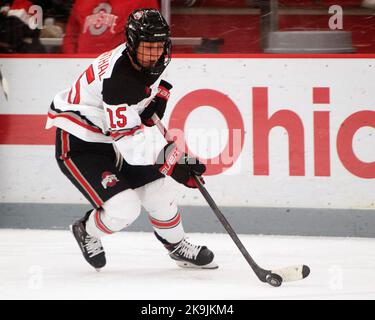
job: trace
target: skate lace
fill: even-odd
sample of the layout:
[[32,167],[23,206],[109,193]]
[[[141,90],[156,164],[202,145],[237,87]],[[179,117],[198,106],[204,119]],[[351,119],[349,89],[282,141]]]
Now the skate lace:
[[176,249],[171,252],[173,253],[177,253],[183,256],[188,259],[196,259],[196,258],[200,251],[201,247],[201,246],[194,245],[188,242],[185,239],[180,242],[180,243],[176,248]]
[[87,237],[85,242],[86,242],[84,246],[89,256],[89,257],[93,257],[103,252],[104,252],[100,239],[94,237],[88,236],[90,237]]

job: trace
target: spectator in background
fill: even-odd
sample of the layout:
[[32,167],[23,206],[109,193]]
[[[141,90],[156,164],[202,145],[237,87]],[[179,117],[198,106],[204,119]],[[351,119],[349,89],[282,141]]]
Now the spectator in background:
[[114,48],[123,42],[123,31],[129,14],[137,8],[152,8],[159,9],[158,0],[75,0],[65,31],[65,35],[63,43],[63,53],[101,53],[110,50]]
[[362,3],[362,7],[373,9],[375,9],[375,0],[363,0]]
[[0,23],[0,42],[1,44],[0,49],[2,53],[42,53],[45,51],[39,40],[40,29],[30,29],[29,24],[30,16],[27,9],[34,3],[26,0],[16,0],[14,1],[8,1],[6,6],[2,7]]
[[[41,43],[39,38],[42,32],[50,36],[49,27],[53,30],[56,26],[54,24],[55,20],[63,24],[69,15],[72,0],[16,0],[12,1],[2,1],[0,8],[0,53],[45,53],[45,49]],[[34,5],[39,5],[42,9],[42,14],[41,19],[49,19],[48,26],[43,25],[42,29],[30,27],[30,22],[33,18],[35,11],[29,8]]]
[[188,7],[190,7],[194,6],[197,1],[195,0],[172,0],[172,2],[176,2],[175,3],[184,5]]
[[1,0],[0,3],[0,13],[5,14],[6,14],[9,9],[10,9],[10,4],[11,6],[12,2],[11,0]]

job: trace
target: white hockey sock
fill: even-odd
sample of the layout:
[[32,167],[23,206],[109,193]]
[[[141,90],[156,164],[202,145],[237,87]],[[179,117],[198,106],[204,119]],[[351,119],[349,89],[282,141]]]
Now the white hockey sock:
[[90,215],[89,219],[86,222],[86,232],[90,235],[97,238],[101,238],[101,237],[106,235],[111,234],[115,231],[108,228],[104,220],[106,220],[105,217],[104,211],[100,209],[98,210],[94,209]]
[[122,230],[131,224],[139,215],[141,210],[140,201],[137,194],[133,190],[129,189],[117,194],[105,202],[101,209],[93,210],[86,224],[86,231],[92,236],[100,238],[101,237]]
[[168,242],[172,244],[178,243],[183,239],[185,234],[182,223],[180,214],[178,211],[171,219],[165,220],[160,220],[153,217],[149,214],[149,218],[154,229],[159,236]]

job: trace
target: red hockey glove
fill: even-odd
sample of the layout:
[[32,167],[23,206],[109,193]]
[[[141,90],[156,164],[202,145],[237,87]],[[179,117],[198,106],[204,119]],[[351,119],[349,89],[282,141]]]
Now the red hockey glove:
[[140,115],[141,120],[143,124],[150,127],[156,125],[151,118],[155,112],[161,120],[164,115],[168,100],[170,96],[170,92],[169,91],[173,86],[169,83],[163,80],[161,80],[158,88],[158,92],[156,96]]

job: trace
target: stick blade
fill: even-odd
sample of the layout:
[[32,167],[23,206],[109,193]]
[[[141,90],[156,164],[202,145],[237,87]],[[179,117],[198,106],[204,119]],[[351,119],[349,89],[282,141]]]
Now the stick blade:
[[7,100],[8,100],[9,92],[9,85],[6,79],[6,78],[3,77],[1,70],[0,71],[0,87],[2,88],[4,95],[6,99]]
[[298,266],[294,266],[273,270],[272,271],[272,272],[281,276],[284,282],[288,282],[301,280],[307,277],[310,273],[310,268],[306,265],[296,265]]
[[2,84],[3,90],[6,100],[8,100],[9,94],[9,86],[8,82],[4,77],[2,80]]

